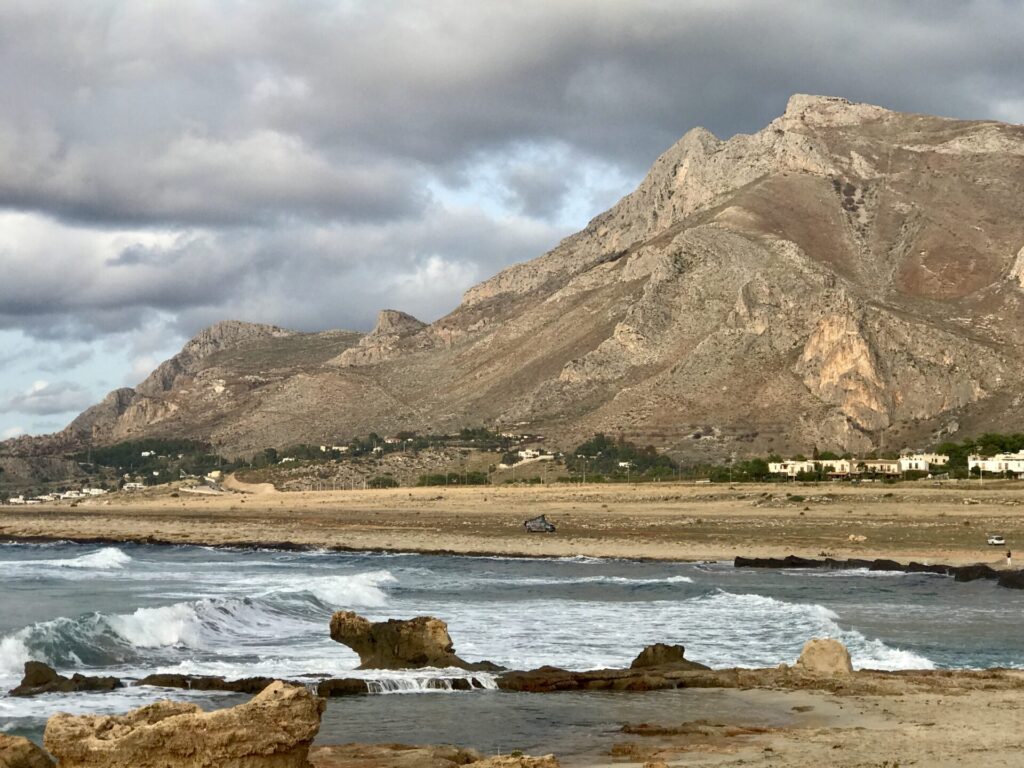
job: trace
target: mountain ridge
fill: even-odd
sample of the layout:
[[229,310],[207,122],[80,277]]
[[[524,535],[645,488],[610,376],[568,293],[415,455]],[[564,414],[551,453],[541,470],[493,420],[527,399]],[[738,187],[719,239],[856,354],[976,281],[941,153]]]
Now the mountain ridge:
[[695,459],[818,448],[857,451],[932,442],[940,437],[993,424],[1023,426],[1024,354],[1014,332],[1024,319],[1024,127],[988,121],[968,121],[901,113],[836,97],[791,96],[784,113],[759,131],[722,140],[696,127],[661,155],[636,190],[539,258],[512,266],[466,291],[459,307],[430,325],[395,310],[384,310],[373,333],[296,333],[266,325],[221,324],[201,333],[134,390],[116,390],[49,440],[54,445],[161,434],[202,438],[235,453],[377,431],[457,429],[466,425],[522,423],[564,445],[596,431],[622,434]]

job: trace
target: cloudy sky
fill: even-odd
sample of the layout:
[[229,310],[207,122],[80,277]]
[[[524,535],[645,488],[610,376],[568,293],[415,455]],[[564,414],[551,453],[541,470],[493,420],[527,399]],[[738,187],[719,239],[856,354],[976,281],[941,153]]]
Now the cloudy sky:
[[782,111],[792,92],[825,93],[910,111],[1024,122],[1024,5],[1016,0],[826,2],[814,0],[452,1],[335,0],[111,1],[0,0],[0,367],[0,437],[53,431],[112,388],[136,383],[201,327],[224,318],[269,322],[297,329],[370,328],[377,309],[394,306],[431,321],[455,307],[463,290],[507,265],[539,255],[634,187],[656,156],[690,128],[701,124],[721,136],[756,130]]

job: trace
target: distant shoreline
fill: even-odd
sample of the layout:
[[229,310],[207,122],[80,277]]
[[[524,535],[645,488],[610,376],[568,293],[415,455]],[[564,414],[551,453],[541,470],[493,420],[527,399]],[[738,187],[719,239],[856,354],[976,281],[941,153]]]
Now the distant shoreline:
[[[1018,488],[965,490],[911,485],[896,488],[757,485],[702,487],[675,485],[499,486],[251,494],[234,492],[214,496],[149,492],[121,494],[76,505],[0,506],[0,541],[30,543],[65,541],[96,545],[128,543],[306,551],[405,553],[476,557],[539,558],[585,557],[673,562],[732,561],[737,557],[764,558],[789,556],[841,560],[887,560],[956,566],[982,563],[1000,571],[1006,568],[1005,552],[1024,544],[1023,500]],[[555,533],[526,533],[522,521],[543,513],[558,528]],[[1005,547],[986,546],[988,535],[1005,536]]]

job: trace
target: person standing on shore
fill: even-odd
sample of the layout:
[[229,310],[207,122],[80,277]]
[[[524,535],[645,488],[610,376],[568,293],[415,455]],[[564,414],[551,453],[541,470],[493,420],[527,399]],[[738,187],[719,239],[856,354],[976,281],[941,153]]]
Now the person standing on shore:
[[1006,564],[1008,568],[1012,567],[1012,552],[1009,550],[1007,550],[1006,555]]

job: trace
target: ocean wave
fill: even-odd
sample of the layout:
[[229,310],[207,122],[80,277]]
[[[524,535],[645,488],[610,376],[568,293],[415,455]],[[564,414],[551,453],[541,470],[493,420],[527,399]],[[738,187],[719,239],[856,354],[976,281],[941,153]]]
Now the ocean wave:
[[936,664],[924,656],[911,651],[892,647],[877,639],[868,640],[857,632],[846,633],[854,637],[851,652],[851,661],[856,669],[897,670],[924,669],[934,669]]
[[[796,660],[804,642],[812,637],[835,638],[844,643],[850,652],[853,666],[858,669],[869,668],[886,670],[909,669],[932,669],[936,666],[931,660],[915,652],[890,646],[881,640],[868,638],[857,630],[841,628],[839,615],[828,607],[815,603],[790,602],[767,596],[752,594],[737,594],[717,589],[695,600],[713,604],[720,609],[716,613],[723,626],[740,626],[754,624],[763,639],[773,638],[776,659],[759,654],[755,649],[738,647],[735,640],[730,639],[726,647],[730,653],[741,658],[741,666],[771,666],[780,662],[792,663]],[[728,666],[726,659],[713,658],[713,662]],[[749,643],[750,637],[738,638]]]
[[635,578],[615,576],[593,576],[560,578],[556,577],[546,578],[518,578],[513,581],[509,582],[510,586],[529,585],[562,585],[585,584],[597,584],[633,586],[645,586],[695,583],[691,577],[679,575],[657,578]]
[[314,596],[325,604],[341,607],[381,607],[388,603],[388,595],[385,589],[386,585],[397,583],[396,577],[389,571],[381,570],[348,575],[320,576],[303,580],[302,590]]
[[106,547],[97,551],[70,558],[62,558],[31,560],[11,560],[4,563],[4,567],[22,568],[26,567],[86,570],[120,570],[132,562],[132,557],[116,547]]
[[75,665],[102,666],[137,663],[141,660],[170,661],[166,656],[151,652],[172,649],[194,652],[222,653],[271,645],[287,638],[322,634],[327,616],[334,607],[382,607],[388,600],[384,586],[397,580],[388,570],[343,575],[277,580],[252,597],[222,597],[187,600],[161,606],[141,607],[132,612],[115,614],[93,613],[74,618],[62,617],[32,625],[0,639],[0,676],[19,675],[25,661],[35,659],[58,667]]

